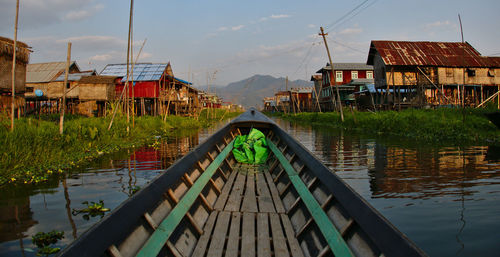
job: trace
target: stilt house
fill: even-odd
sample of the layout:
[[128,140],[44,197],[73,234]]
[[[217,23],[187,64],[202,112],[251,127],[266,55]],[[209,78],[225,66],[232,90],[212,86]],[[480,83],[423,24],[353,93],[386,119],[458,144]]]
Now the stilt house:
[[[55,80],[59,78],[65,72],[66,62],[51,62],[47,63],[43,63],[27,64],[26,84],[26,91],[25,95],[27,106],[27,113],[35,111],[45,113],[51,113],[58,112],[58,102],[62,95],[62,86],[65,82],[56,82]],[[70,63],[68,77],[72,79],[71,74],[80,72],[80,69],[75,60]],[[71,101],[68,101],[68,105],[71,105]]]
[[[332,68],[328,62],[326,65],[315,73],[321,73],[322,77],[322,85],[321,90],[319,93],[319,101],[321,105],[321,109],[326,111],[334,109],[336,104],[336,89],[334,85],[337,85],[341,101],[346,102],[352,101],[352,95],[356,88],[348,84],[355,79],[373,79],[373,66],[362,63],[334,63]],[[335,78],[335,81],[332,81],[331,78]]]
[[[459,105],[476,106],[499,90],[500,82],[500,57],[491,57],[483,56],[467,42],[421,42],[399,41],[371,41],[367,64],[374,66],[375,86],[377,90],[385,88],[385,104],[390,107],[413,106]],[[403,89],[408,93],[404,98],[400,93]]]
[[[197,94],[197,90],[191,87],[191,83],[174,77],[170,63],[161,63],[157,64],[149,63],[139,63],[134,65],[134,68],[130,70],[128,96],[135,99],[135,112],[139,115],[156,115],[163,113],[190,114],[199,107]],[[127,68],[126,64],[108,64],[99,75],[106,76],[113,76],[121,78],[116,85],[116,97],[119,98],[126,92],[124,90],[127,79]]]
[[[13,40],[4,37],[0,37],[0,111],[10,111],[12,98],[12,67],[14,44]],[[29,60],[29,56],[31,51],[29,46],[27,44],[18,41],[16,47],[15,83],[15,108],[19,110],[19,107],[24,107],[24,97],[26,77],[26,71]]]

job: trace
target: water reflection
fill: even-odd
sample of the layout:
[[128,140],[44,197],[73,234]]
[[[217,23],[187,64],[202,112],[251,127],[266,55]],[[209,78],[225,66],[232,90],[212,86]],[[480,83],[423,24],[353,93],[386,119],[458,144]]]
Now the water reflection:
[[371,136],[351,134],[346,131],[313,127],[301,124],[291,124],[277,119],[281,127],[297,139],[324,163],[395,225],[432,256],[497,256],[500,249],[497,236],[500,225],[497,216],[500,212],[500,148],[491,146],[447,147],[438,147],[423,143],[395,138],[375,138]]
[[100,219],[99,215],[86,219],[81,215],[73,215],[71,211],[87,207],[82,202],[103,200],[106,208],[115,208],[122,202],[158,175],[163,172],[174,162],[199,144],[200,138],[198,131],[191,132],[161,140],[153,147],[146,146],[133,150],[127,150],[104,157],[89,166],[76,169],[70,176],[52,180],[45,184],[10,187],[4,187],[0,196],[0,256],[33,256],[37,253],[35,247],[31,242],[31,236],[39,232],[48,232],[54,229],[65,231],[65,238],[55,246],[63,247],[75,239],[83,232]]
[[[378,138],[350,133],[345,131],[293,124],[280,120],[274,120],[308,149],[396,226],[432,256],[497,256],[500,249],[497,236],[500,226],[497,216],[500,211],[500,148],[489,146],[451,147],[437,147],[413,141],[407,141],[397,138]],[[101,218],[95,217],[85,220],[80,216],[71,216],[71,210],[81,208],[83,201],[104,201],[106,208],[114,209],[132,194],[164,171],[174,162],[215,132],[223,123],[218,127],[182,134],[160,141],[152,147],[148,146],[128,151],[123,151],[100,159],[91,165],[75,170],[72,175],[37,186],[5,187],[0,195],[0,256],[35,256],[30,237],[40,231],[63,230],[66,236],[57,246],[64,247]]]

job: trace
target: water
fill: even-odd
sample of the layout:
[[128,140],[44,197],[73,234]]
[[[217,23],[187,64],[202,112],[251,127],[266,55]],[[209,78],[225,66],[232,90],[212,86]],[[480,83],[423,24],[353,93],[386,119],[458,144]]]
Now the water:
[[[300,126],[277,120],[278,124],[298,140],[405,234],[431,256],[497,256],[500,251],[499,237],[500,225],[500,149],[486,146],[454,147],[433,147],[418,142],[401,140],[397,138],[373,138],[347,134],[337,130],[327,130],[305,126]],[[90,165],[75,171],[70,177],[34,187],[3,187],[0,196],[0,256],[35,256],[35,250],[30,237],[40,231],[47,232],[54,229],[65,231],[65,238],[56,245],[63,248],[101,218],[97,216],[85,219],[82,214],[74,215],[71,210],[85,207],[81,202],[103,200],[107,208],[114,209],[136,190],[161,173],[177,159],[184,155],[214,132],[213,128],[163,141],[157,148],[145,147],[131,151],[125,151],[105,157]]]

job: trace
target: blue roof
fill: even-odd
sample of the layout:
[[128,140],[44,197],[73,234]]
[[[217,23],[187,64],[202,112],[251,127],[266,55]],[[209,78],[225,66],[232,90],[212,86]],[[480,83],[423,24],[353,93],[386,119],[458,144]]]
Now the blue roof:
[[[173,77],[175,80],[185,84],[192,85],[192,83],[175,77]],[[169,77],[171,77],[170,75]]]
[[[155,81],[160,80],[162,75],[166,68],[168,64],[166,63],[157,64],[147,63],[136,63],[131,73],[132,77],[129,78],[129,80],[138,81]],[[101,71],[100,75],[105,76],[111,76],[122,77],[122,82],[126,81],[127,68],[127,64],[109,64]]]
[[[70,73],[68,75],[68,81],[78,81],[84,76],[90,76],[95,75],[94,71],[88,71],[88,72]],[[64,71],[61,75],[54,80],[55,81],[57,82],[64,81],[65,77],[65,73]]]

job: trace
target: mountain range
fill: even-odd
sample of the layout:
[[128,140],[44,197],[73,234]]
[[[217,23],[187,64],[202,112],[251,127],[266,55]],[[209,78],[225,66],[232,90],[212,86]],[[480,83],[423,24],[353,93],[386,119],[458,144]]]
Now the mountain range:
[[[263,103],[262,101],[264,97],[273,96],[277,92],[286,88],[286,78],[278,78],[268,75],[254,75],[254,76],[235,82],[233,82],[223,87],[217,87],[216,92],[219,97],[222,97],[224,102],[231,102],[234,104],[239,104],[247,108],[253,106],[258,108],[262,107]],[[296,80],[294,81],[288,81],[288,88],[307,87],[312,87],[314,83],[303,80]],[[207,86],[204,86],[198,89],[204,90]],[[213,92],[213,89],[209,91]]]

